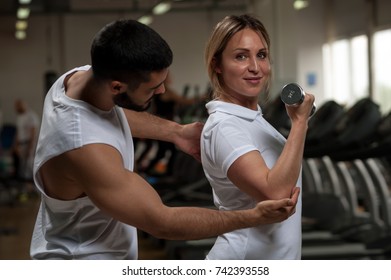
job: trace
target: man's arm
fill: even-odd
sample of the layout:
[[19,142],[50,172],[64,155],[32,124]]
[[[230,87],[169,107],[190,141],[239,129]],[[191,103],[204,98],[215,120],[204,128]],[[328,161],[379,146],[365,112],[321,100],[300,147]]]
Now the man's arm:
[[193,207],[169,207],[164,205],[156,191],[140,176],[123,168],[122,158],[116,149],[108,145],[92,144],[73,151],[67,152],[64,158],[64,163],[67,168],[67,175],[72,176],[90,198],[100,209],[116,219],[136,227],[159,238],[170,239],[200,239],[218,235],[236,229],[283,221],[294,213],[298,195],[298,188],[290,199],[284,199],[276,201],[266,201],[259,203],[255,209],[236,211],[219,211],[210,209]]
[[198,160],[200,160],[200,137],[203,126],[203,124],[199,122],[195,122],[190,124],[182,125],[175,122],[158,117],[146,112],[137,112],[130,110],[124,110],[132,133],[133,137],[152,139],[170,142],[174,143],[176,146],[184,152],[192,156]]

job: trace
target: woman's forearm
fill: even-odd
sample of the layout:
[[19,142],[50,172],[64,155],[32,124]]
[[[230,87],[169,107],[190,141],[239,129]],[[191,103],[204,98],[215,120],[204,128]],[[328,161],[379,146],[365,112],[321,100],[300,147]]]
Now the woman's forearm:
[[277,188],[284,189],[284,191],[287,195],[291,191],[292,187],[296,185],[298,178],[300,174],[303,155],[304,150],[304,146],[307,128],[307,122],[302,122],[300,123],[293,123],[292,128],[288,137],[287,141],[281,154],[273,168],[270,170],[269,177],[269,181],[270,185],[276,186]]

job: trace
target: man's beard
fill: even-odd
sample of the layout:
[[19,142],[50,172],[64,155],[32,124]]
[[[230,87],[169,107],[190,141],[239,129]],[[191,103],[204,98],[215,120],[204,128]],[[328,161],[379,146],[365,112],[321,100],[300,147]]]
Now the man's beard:
[[143,106],[135,104],[127,94],[126,92],[125,92],[115,95],[113,98],[114,103],[118,106],[123,108],[141,112],[141,111],[145,111],[148,110],[151,104],[151,102],[152,98],[147,104]]

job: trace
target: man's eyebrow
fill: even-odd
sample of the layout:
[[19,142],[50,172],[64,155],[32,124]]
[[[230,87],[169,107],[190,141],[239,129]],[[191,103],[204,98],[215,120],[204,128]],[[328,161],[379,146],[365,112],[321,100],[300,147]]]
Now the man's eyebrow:
[[151,88],[151,90],[154,90],[160,87],[165,81],[163,81],[156,86]]

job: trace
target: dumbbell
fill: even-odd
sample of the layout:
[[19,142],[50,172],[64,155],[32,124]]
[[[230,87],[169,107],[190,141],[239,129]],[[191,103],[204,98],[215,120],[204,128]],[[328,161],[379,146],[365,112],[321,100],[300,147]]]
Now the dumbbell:
[[[281,99],[286,105],[293,106],[297,106],[299,105],[304,101],[305,93],[301,86],[295,83],[289,83],[283,87],[280,95]],[[314,103],[311,112],[309,116],[311,117],[315,112],[316,110],[316,106]]]

